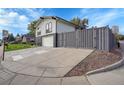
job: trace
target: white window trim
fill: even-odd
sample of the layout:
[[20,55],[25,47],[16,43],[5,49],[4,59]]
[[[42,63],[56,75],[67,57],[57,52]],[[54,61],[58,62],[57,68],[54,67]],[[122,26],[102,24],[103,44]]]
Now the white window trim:
[[46,33],[51,33],[52,31],[52,22],[50,22],[46,24]]

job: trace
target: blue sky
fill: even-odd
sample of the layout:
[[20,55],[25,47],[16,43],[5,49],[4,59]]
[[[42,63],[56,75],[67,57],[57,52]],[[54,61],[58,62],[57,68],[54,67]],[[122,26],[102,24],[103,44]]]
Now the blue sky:
[[[4,29],[8,30],[9,32],[14,34],[15,36],[18,32],[20,34],[24,34],[28,32],[27,27],[28,24],[32,21],[37,19],[41,16],[58,16],[63,18],[67,20],[71,20],[73,17],[77,17],[77,16],[82,19],[84,18],[88,18],[89,20],[89,27],[94,26],[102,26],[109,25],[111,27],[113,25],[118,25],[120,30],[120,33],[123,34],[124,34],[124,8],[120,9],[122,8],[11,8],[1,8],[0,11],[0,36],[1,34],[1,30]],[[1,35],[0,37],[1,39]]]

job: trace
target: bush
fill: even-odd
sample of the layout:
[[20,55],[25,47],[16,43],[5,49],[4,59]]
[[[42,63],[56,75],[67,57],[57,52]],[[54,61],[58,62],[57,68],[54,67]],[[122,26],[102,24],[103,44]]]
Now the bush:
[[31,48],[36,46],[32,46],[31,44],[8,44],[8,47],[5,47],[5,51],[9,51],[22,49]]

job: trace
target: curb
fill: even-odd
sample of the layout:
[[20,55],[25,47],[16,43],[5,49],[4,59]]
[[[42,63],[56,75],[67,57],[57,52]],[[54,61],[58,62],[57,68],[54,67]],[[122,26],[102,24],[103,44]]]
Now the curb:
[[123,65],[124,65],[124,55],[121,60],[111,65],[106,66],[92,71],[87,72],[86,75],[89,75],[97,73],[109,71],[117,68]]

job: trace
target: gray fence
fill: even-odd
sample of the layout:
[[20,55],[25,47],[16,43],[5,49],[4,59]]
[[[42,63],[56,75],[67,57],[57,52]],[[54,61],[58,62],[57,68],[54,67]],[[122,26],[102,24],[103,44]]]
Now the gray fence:
[[80,31],[70,32],[61,33],[57,34],[57,47],[67,47],[82,48],[96,48],[96,49],[109,51],[114,47],[116,43],[115,38],[111,30],[108,26],[104,27],[98,28],[93,28]]

